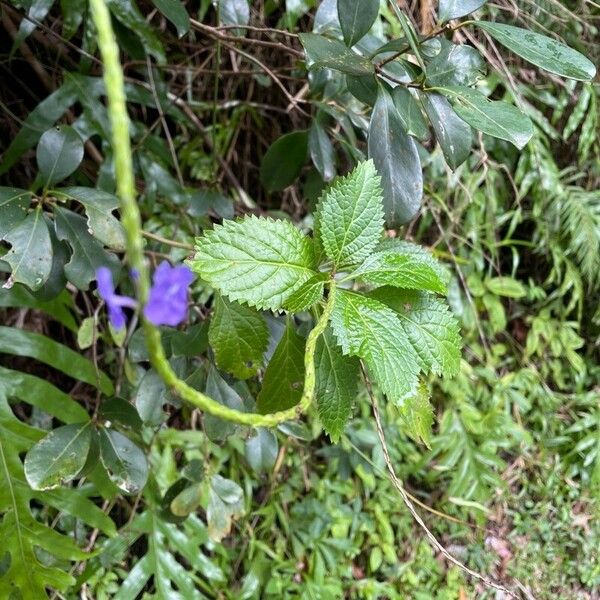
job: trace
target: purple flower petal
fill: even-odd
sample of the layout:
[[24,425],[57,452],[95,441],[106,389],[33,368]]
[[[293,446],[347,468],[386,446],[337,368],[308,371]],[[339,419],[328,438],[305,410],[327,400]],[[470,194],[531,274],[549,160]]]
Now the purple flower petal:
[[100,267],[96,273],[98,292],[100,296],[106,304],[110,323],[116,329],[121,329],[126,325],[126,320],[123,308],[136,308],[137,302],[132,298],[116,294],[111,271],[106,267]]
[[157,268],[153,277],[153,284],[150,290],[148,300],[144,309],[144,315],[152,324],[159,325],[177,326],[186,319],[188,310],[188,289],[195,276],[187,266],[171,267],[169,263],[164,261]]

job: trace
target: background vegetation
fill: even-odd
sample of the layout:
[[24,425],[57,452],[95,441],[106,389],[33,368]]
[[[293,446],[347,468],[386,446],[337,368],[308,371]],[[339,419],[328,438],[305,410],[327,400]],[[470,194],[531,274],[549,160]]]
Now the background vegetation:
[[[470,579],[433,549],[388,479],[366,389],[360,388],[351,419],[335,445],[323,431],[314,406],[305,420],[272,430],[237,427],[200,414],[173,396],[150,366],[136,317],[121,334],[110,327],[95,289],[95,269],[103,264],[120,274],[125,239],[118,218],[109,126],[95,29],[86,0],[0,1],[1,119],[0,271],[5,285],[0,295],[0,598],[22,598],[271,598],[492,598],[497,593]],[[451,379],[430,378],[434,428],[426,444],[410,435],[402,414],[389,405],[381,409],[393,464],[429,527],[455,557],[527,598],[597,598],[600,581],[598,500],[600,489],[600,155],[598,112],[600,86],[543,72],[502,47],[484,30],[475,27],[442,32],[437,3],[396,3],[420,36],[437,35],[478,49],[486,64],[476,65],[478,88],[494,99],[515,104],[533,123],[532,138],[522,149],[478,131],[464,163],[455,165],[439,131],[423,134],[418,153],[423,170],[424,200],[415,217],[389,234],[425,245],[444,263],[450,278],[448,301],[460,323],[464,344],[460,373]],[[195,238],[215,222],[247,213],[289,219],[305,231],[312,229],[315,206],[326,183],[366,157],[371,100],[369,86],[348,92],[348,80],[333,69],[307,71],[300,33],[337,31],[335,2],[299,0],[125,2],[110,0],[109,5],[122,53],[140,206],[143,213],[147,256],[153,266],[165,258],[178,264],[191,254]],[[173,368],[192,385],[231,407],[252,403],[261,383],[243,374],[233,378],[214,355],[211,336],[212,290],[198,279],[187,327],[162,334]],[[524,27],[563,41],[599,64],[597,3],[526,0],[475,5],[477,18]],[[54,429],[54,448],[73,447],[70,481],[35,469],[35,444]],[[370,35],[381,43],[407,34],[391,3],[383,3]],[[14,235],[14,196],[4,190],[18,187],[18,211],[28,210],[36,244]],[[285,323],[280,317],[267,316],[270,360]],[[98,446],[87,429],[90,417],[99,430]],[[302,315],[296,321],[304,334],[311,324]]]

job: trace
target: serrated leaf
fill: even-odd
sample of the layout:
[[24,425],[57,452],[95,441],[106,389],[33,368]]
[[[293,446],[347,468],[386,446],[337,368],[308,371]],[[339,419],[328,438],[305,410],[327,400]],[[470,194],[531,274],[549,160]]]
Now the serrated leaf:
[[219,295],[215,295],[214,304],[214,310],[210,324],[208,335],[210,344],[215,354],[216,362],[220,369],[231,373],[240,379],[246,379],[255,375],[261,367],[264,354],[267,348],[269,339],[269,332],[264,318],[256,311],[246,306],[231,302]]
[[116,196],[97,189],[81,187],[67,187],[55,191],[80,203],[84,206],[87,217],[88,232],[106,246],[118,251],[125,250],[125,233],[120,221],[111,213],[120,206],[119,200]]
[[329,278],[329,274],[325,273],[319,273],[306,282],[295,292],[289,297],[284,306],[285,310],[295,313],[306,311],[319,301],[323,296],[325,283]]
[[278,443],[277,438],[271,430],[264,428],[258,428],[255,435],[247,440],[245,444],[245,457],[252,469],[257,472],[270,471],[275,464],[278,453]]
[[350,47],[352,46],[366,35],[373,25],[379,13],[380,0],[337,0],[337,9],[339,22],[341,27],[346,45]]
[[440,0],[439,5],[439,19],[441,23],[467,15],[483,6],[487,0]]
[[492,101],[479,92],[470,88],[457,86],[446,86],[434,88],[451,99],[454,110],[458,116],[474,128],[487,134],[510,142],[519,149],[523,148],[529,141],[533,135],[533,126],[531,120],[517,108],[503,101]]
[[448,166],[453,170],[466,161],[470,154],[472,143],[472,131],[470,126],[458,116],[446,98],[439,94],[433,93],[423,93],[421,96],[425,110],[432,125],[438,142]]
[[373,161],[366,161],[358,165],[348,176],[339,178],[325,192],[319,203],[316,215],[319,236],[328,257],[337,268],[360,263],[372,252],[383,234],[383,201],[380,183]]
[[289,133],[280,137],[270,146],[262,160],[260,172],[260,180],[268,192],[281,191],[294,183],[306,161],[308,150],[308,132],[303,130]]
[[315,394],[319,416],[324,428],[334,443],[338,441],[352,413],[352,406],[358,392],[359,362],[357,358],[344,356],[335,339],[332,330],[328,327],[322,336],[318,339],[315,354],[316,383]]
[[61,125],[48,130],[42,135],[38,144],[36,154],[39,171],[45,187],[51,185],[66,178],[77,169],[83,158],[84,148],[82,140],[76,130],[67,125]]
[[407,135],[390,94],[384,86],[380,84],[377,100],[374,107],[369,128],[368,143],[368,152],[380,176],[384,193],[384,202],[385,218],[389,228],[409,222],[418,212],[422,204],[423,183],[420,159],[413,139]]
[[91,423],[87,423],[64,425],[53,430],[30,449],[25,457],[24,470],[27,481],[33,490],[49,490],[65,484],[74,479],[84,468],[90,448],[92,436]]
[[429,135],[429,129],[421,110],[417,101],[408,88],[398,85],[392,92],[393,101],[400,119],[406,132],[420,140],[425,140]]
[[101,244],[89,234],[86,219],[67,209],[55,207],[55,225],[57,237],[61,240],[67,241],[72,251],[70,261],[65,265],[64,270],[67,277],[78,289],[87,290],[90,283],[96,279],[96,270],[103,266],[108,266],[114,273],[118,272],[120,265],[119,261],[114,254],[106,252]]
[[446,285],[447,274],[440,265],[424,248],[408,242],[396,239],[388,239],[379,245],[376,252],[372,253],[347,279],[353,278],[378,286],[383,286],[387,285],[402,288],[424,290],[445,294],[447,290]]
[[484,21],[477,21],[473,23],[488,33],[501,44],[525,60],[547,71],[565,77],[583,81],[590,81],[596,76],[596,68],[593,63],[580,53],[566,45],[546,36],[534,32],[530,30],[509,25]]
[[31,192],[25,190],[9,187],[0,187],[0,240],[15,227],[24,221],[28,214],[28,208],[30,205],[32,196]]
[[395,311],[400,322],[405,342],[412,346],[421,370],[425,373],[432,371],[439,375],[454,376],[459,370],[461,354],[461,341],[458,324],[445,302],[425,292],[414,290],[402,290],[386,287],[372,291],[369,295]]
[[265,414],[284,410],[296,406],[299,402],[303,393],[304,375],[304,355],[305,339],[296,332],[293,320],[289,319],[282,337],[265,371],[262,387],[257,399],[257,408],[260,413]]
[[474,84],[485,75],[485,63],[479,52],[471,46],[446,43],[440,52],[428,63],[426,81],[428,86],[433,87],[451,85],[470,86]]
[[417,443],[422,442],[428,447],[431,448],[431,434],[434,416],[432,407],[429,398],[429,394],[426,385],[421,383],[415,396],[407,398],[399,410],[400,417],[403,423],[405,432]]
[[231,300],[242,302],[260,309],[280,310],[294,292],[315,275],[313,251],[311,241],[289,222],[252,216],[239,221],[226,221],[196,240],[196,254],[189,264],[200,277]]
[[397,315],[392,309],[375,299],[356,293],[340,290],[337,294],[331,321],[333,331],[345,355],[358,356],[365,361],[374,380],[391,401],[401,404],[403,400],[416,392],[420,367],[418,355],[406,337],[404,329]]
[[11,245],[10,250],[1,258],[11,266],[11,275],[3,287],[10,288],[16,283],[23,283],[32,290],[39,290],[49,277],[52,269],[52,261],[53,257],[51,240],[49,231],[40,206],[4,235],[4,240]]
[[100,460],[112,482],[123,492],[127,494],[138,494],[145,485],[148,475],[148,465],[144,453],[127,437],[115,430],[102,428],[99,432],[100,438]]
[[368,59],[363,57],[346,47],[341,41],[312,33],[302,33],[298,35],[305,50],[307,61],[307,65],[309,69],[320,69],[327,68],[335,70],[351,75],[368,75],[374,73],[374,66]]

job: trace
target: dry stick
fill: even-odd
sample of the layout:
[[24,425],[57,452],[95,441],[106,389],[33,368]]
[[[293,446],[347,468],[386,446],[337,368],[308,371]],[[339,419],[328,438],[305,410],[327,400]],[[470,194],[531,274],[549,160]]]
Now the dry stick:
[[427,527],[408,496],[401,482],[397,476],[391,460],[381,420],[376,397],[373,392],[371,384],[364,367],[361,361],[361,368],[371,402],[376,423],[377,433],[381,444],[386,465],[390,474],[390,478],[412,516],[424,532],[433,546],[450,562],[472,577],[482,582],[487,586],[503,592],[513,598],[519,599],[517,595],[507,588],[489,579],[483,575],[471,569],[450,554]]

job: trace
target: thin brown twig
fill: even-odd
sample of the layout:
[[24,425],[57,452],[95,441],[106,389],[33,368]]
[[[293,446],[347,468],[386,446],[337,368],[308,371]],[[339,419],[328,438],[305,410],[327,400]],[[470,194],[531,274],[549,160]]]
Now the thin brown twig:
[[402,483],[397,476],[392,462],[390,456],[380,416],[377,400],[363,365],[361,364],[361,368],[371,402],[375,419],[378,437],[381,444],[385,462],[392,482],[412,516],[423,531],[433,546],[450,562],[473,578],[479,580],[485,585],[502,592],[513,598],[518,599],[518,595],[513,592],[504,586],[469,568],[449,553],[428,528],[410,500],[404,488]]

